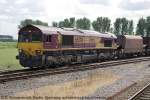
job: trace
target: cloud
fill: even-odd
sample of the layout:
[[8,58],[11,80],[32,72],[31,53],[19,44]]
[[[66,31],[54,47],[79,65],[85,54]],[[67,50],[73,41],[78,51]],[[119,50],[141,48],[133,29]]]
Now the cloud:
[[134,11],[138,11],[143,10],[150,9],[150,1],[146,0],[138,0],[136,3],[134,0],[134,2],[131,0],[122,0],[119,5],[119,8],[121,8],[125,10]]
[[[12,30],[11,34],[16,38],[17,30],[17,25],[19,25],[20,21],[26,19],[26,18],[37,19],[47,22],[50,24],[53,21],[57,21],[61,20],[65,18],[72,17],[76,17],[78,18],[84,16],[88,16],[88,14],[85,9],[83,9],[80,5],[79,1],[77,0],[69,1],[71,0],[61,0],[63,1],[57,0],[29,0],[0,0],[0,21],[3,23],[0,23],[0,34],[8,34],[11,32],[7,30],[4,30],[7,24],[8,29]],[[14,29],[11,28],[13,27]]]
[[83,4],[94,4],[105,5],[109,5],[109,0],[80,0],[80,3]]
[[36,2],[39,0],[30,0],[30,2],[26,0],[3,0],[3,2],[0,2],[0,15],[3,16],[8,16],[9,19],[10,17],[12,21],[13,18],[14,22],[16,20],[18,20],[18,17],[20,19],[30,16],[38,16],[42,15],[44,10],[43,6],[40,2]]
[[[1,21],[0,26],[0,34],[6,34],[13,35],[15,39],[16,37],[17,39],[17,34],[18,28],[17,26],[19,25],[20,21],[25,19],[28,18],[38,19],[42,17],[44,14],[44,9],[45,11],[43,4],[40,0],[29,0],[31,1],[27,0],[0,0],[0,23]],[[7,27],[8,30],[6,30],[6,25]]]
[[[11,34],[16,38],[18,30],[17,27],[21,20],[28,18],[35,19],[33,20],[38,19],[49,23],[49,25],[50,25],[52,21],[59,21],[64,19],[65,18],[74,17],[78,18],[85,17],[89,18],[92,22],[94,20],[99,16],[104,16],[108,17],[113,21],[118,17],[126,17],[134,20],[138,20],[138,18],[147,16],[150,12],[149,6],[150,4],[150,0],[101,0],[0,0],[0,34]],[[7,30],[6,28],[7,25]]]

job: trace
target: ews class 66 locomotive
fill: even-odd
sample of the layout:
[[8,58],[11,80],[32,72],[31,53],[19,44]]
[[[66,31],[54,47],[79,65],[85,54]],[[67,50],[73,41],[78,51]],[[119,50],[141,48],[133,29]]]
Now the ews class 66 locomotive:
[[20,63],[23,67],[31,67],[29,68],[38,67],[48,67],[52,66],[68,64],[77,63],[81,63],[92,62],[100,60],[109,59],[113,59],[116,57],[120,58],[123,57],[131,55],[137,55],[148,54],[149,50],[149,48],[147,44],[150,43],[150,39],[146,41],[143,42],[143,38],[140,36],[128,36],[130,35],[118,36],[118,37],[111,33],[102,33],[94,31],[88,30],[84,30],[69,28],[62,28],[50,27],[35,25],[27,25],[19,30],[18,37],[18,41],[17,48],[18,46],[19,55],[17,56],[17,60],[18,58]]

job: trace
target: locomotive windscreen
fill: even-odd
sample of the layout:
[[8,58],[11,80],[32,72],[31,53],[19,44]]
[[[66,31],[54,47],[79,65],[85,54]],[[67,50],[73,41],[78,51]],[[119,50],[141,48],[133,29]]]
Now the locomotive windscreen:
[[42,41],[42,34],[38,29],[31,27],[26,27],[22,29],[21,30],[19,33],[19,37],[18,41],[21,42],[37,42],[35,41],[39,42],[37,41]]
[[31,33],[25,32],[27,33],[23,33],[19,34],[19,42],[32,42],[41,41],[42,39],[42,35],[38,33],[33,33],[35,32]]
[[18,41],[21,42],[31,42],[31,38],[30,34],[24,33],[23,33],[19,34],[19,36]]

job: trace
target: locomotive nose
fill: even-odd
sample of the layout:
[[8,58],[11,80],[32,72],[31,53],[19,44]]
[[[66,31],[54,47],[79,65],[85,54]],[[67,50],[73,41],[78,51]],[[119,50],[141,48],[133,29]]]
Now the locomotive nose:
[[[41,51],[40,52],[41,55],[42,51],[42,45],[44,44],[40,43],[19,43],[18,46],[19,49],[22,50],[27,54],[34,56],[36,56],[37,52],[38,51]],[[38,55],[40,53],[38,52]]]

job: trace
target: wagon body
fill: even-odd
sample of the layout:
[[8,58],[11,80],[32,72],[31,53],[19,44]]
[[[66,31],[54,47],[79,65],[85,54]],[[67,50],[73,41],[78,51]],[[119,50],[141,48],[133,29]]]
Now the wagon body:
[[150,49],[150,37],[143,37],[143,43],[146,47],[146,49]]
[[118,36],[118,42],[121,49],[122,47],[123,52],[126,53],[136,53],[143,52],[143,38],[140,36],[125,35],[123,36]]

